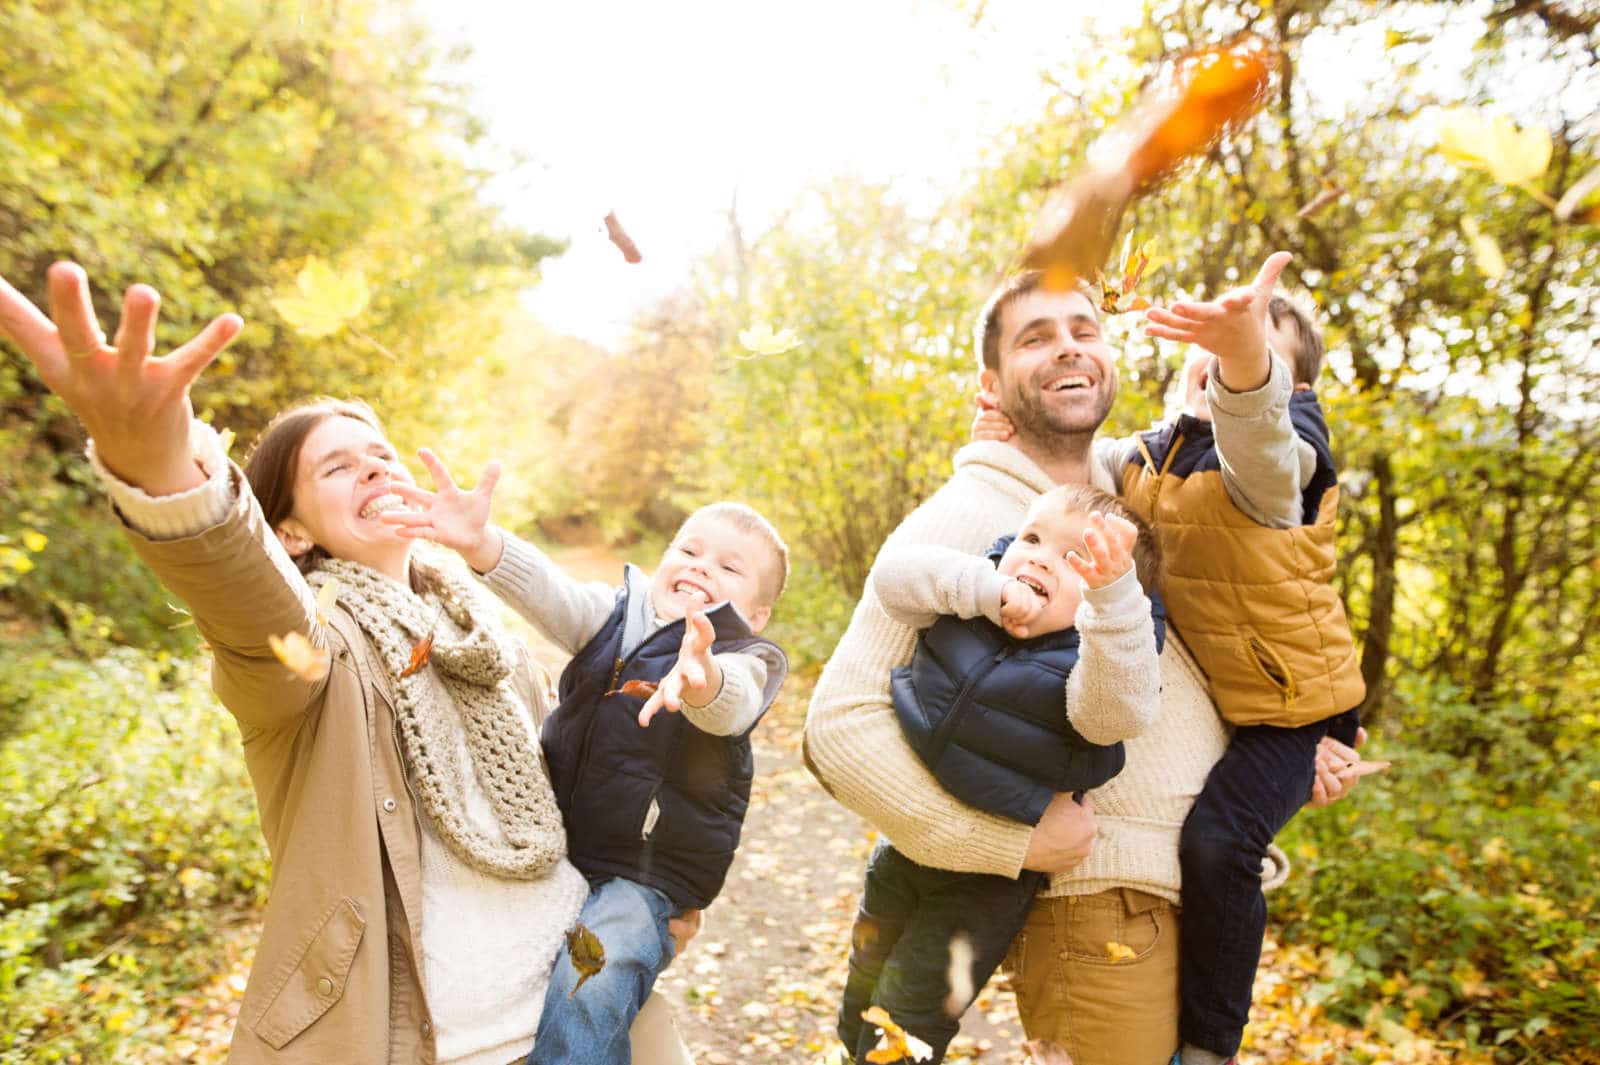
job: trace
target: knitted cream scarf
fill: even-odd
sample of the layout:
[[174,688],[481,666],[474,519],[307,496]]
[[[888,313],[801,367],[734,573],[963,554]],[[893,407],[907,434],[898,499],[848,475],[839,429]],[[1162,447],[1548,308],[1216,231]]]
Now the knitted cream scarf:
[[[565,855],[565,836],[560,814],[549,780],[529,737],[510,686],[510,657],[492,629],[472,616],[473,595],[461,579],[435,570],[437,591],[421,597],[406,586],[364,565],[330,558],[307,577],[318,590],[330,580],[339,581],[338,601],[351,612],[374,646],[395,690],[397,726],[420,803],[450,850],[466,864],[484,873],[517,880],[538,879]],[[464,786],[449,724],[453,715],[461,722],[475,776],[488,798],[505,840],[494,840],[475,827],[466,815]],[[425,667],[402,678],[416,644],[430,633],[435,637]],[[426,674],[434,673],[449,701],[439,698],[440,689]]]

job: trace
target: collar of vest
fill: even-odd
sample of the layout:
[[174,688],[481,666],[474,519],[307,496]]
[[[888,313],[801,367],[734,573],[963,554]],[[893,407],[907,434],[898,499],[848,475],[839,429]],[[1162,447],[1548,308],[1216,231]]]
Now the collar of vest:
[[[625,564],[623,585],[620,593],[623,603],[622,654],[627,654],[657,633],[674,630],[681,633],[686,622],[681,618],[661,625],[652,632],[652,627],[657,619],[651,598],[651,580],[643,571],[631,564]],[[713,626],[715,642],[751,638],[756,635],[734,605],[728,600],[710,606],[704,613]]]

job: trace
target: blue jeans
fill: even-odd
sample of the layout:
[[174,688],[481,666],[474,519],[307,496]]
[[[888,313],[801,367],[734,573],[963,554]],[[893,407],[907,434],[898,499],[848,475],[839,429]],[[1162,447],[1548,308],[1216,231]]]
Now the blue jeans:
[[1180,1033],[1182,1040],[1226,1057],[1237,1053],[1247,1021],[1266,923],[1266,906],[1259,875],[1268,844],[1311,796],[1316,748],[1325,734],[1353,744],[1358,720],[1353,710],[1297,729],[1260,725],[1237,728],[1225,754],[1213,768],[1181,831],[1180,850],[1182,873],[1182,931],[1180,943]]
[[555,963],[532,1050],[526,1065],[627,1065],[632,1061],[628,1030],[650,993],[658,975],[671,962],[676,949],[667,924],[677,909],[661,891],[621,878],[611,878],[594,885],[578,919],[601,941],[605,965],[578,988],[579,977],[564,945]]

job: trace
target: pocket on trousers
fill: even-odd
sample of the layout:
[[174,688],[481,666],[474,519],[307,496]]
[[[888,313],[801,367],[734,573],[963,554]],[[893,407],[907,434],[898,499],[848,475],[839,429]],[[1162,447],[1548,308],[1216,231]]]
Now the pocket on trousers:
[[364,933],[365,921],[352,899],[344,898],[332,905],[298,951],[281,963],[272,979],[265,1002],[249,1018],[249,1028],[274,1050],[279,1050],[304,1031],[341,999],[356,952]]
[[[1121,898],[1090,896],[1079,900],[1070,908],[1064,954],[1076,963],[1107,966],[1128,965],[1144,959],[1154,952],[1162,937],[1156,910],[1128,913]],[[1118,947],[1133,951],[1131,959]]]

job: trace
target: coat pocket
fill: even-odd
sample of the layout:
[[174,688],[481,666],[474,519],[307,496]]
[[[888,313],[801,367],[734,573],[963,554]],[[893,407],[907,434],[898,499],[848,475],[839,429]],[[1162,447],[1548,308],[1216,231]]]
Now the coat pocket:
[[265,1000],[249,1019],[250,1029],[273,1049],[280,1050],[340,1000],[366,924],[353,900],[344,897],[329,907],[293,953],[280,964],[268,986]]

